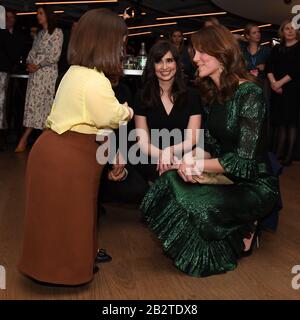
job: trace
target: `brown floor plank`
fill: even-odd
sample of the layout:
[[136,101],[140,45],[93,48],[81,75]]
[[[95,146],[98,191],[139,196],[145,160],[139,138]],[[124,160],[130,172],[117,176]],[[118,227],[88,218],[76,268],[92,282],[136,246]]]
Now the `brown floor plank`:
[[0,290],[0,299],[108,299],[112,300],[123,299],[275,299],[300,299],[300,291],[293,290],[291,286],[292,277],[291,270],[293,266],[300,263],[300,220],[299,209],[300,199],[299,195],[300,167],[299,162],[286,169],[281,179],[281,185],[284,202],[284,209],[281,213],[279,227],[276,233],[263,232],[261,248],[255,251],[252,256],[241,260],[237,269],[227,274],[198,279],[187,276],[173,267],[172,261],[162,254],[159,242],[140,220],[138,210],[124,206],[113,205],[107,206],[107,214],[101,216],[99,228],[99,246],[106,248],[113,257],[113,261],[109,263],[100,265],[100,272],[96,274],[93,282],[81,288],[54,288],[40,286],[23,277],[16,269],[16,264],[19,256],[23,222],[24,208],[24,176],[26,161],[26,154],[16,154],[8,151],[0,154],[0,265],[4,265],[7,271],[7,290]]

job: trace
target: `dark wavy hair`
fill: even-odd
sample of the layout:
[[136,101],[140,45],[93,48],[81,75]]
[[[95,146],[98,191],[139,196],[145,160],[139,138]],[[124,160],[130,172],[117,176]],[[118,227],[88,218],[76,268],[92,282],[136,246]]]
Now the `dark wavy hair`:
[[182,66],[179,53],[176,47],[168,41],[160,41],[151,48],[149,53],[147,63],[143,74],[142,81],[143,86],[141,92],[141,104],[143,108],[152,108],[158,106],[161,102],[161,90],[158,79],[155,72],[155,64],[159,62],[168,52],[172,52],[171,53],[177,65],[177,69],[170,94],[170,97],[173,102],[174,103],[183,97],[187,90],[184,78]]
[[[46,16],[48,25],[48,33],[51,35],[54,31],[57,26],[58,22],[56,17],[53,11],[50,7],[51,6],[39,6],[38,5],[37,10],[42,8]],[[40,26],[39,26],[40,28],[42,27]]]
[[245,66],[245,62],[238,43],[230,31],[225,26],[220,25],[218,26],[211,26],[205,27],[196,33],[192,35],[192,41],[194,49],[203,51],[209,55],[215,57],[221,64],[223,68],[220,78],[220,88],[218,88],[210,77],[203,78],[198,81],[200,88],[202,100],[206,104],[211,104],[216,101],[222,104],[232,98],[238,87],[240,79],[256,83],[258,83],[254,76],[248,74]]

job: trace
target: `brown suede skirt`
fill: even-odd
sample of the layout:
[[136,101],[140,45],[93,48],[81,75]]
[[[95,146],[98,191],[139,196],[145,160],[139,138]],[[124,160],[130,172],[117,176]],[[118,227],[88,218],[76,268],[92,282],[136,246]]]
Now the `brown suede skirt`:
[[60,135],[50,130],[45,130],[33,146],[28,159],[26,177],[26,192],[25,215],[23,249],[18,267],[21,272],[36,280],[53,284],[76,285],[86,283],[92,280],[94,262],[97,251],[96,219],[97,199],[100,178],[103,167],[96,162],[96,151],[98,146],[95,135],[82,134],[69,131]]

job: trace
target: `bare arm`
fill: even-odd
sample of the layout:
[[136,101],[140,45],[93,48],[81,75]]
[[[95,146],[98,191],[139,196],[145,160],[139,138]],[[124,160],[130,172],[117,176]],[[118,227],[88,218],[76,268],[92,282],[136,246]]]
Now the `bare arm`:
[[149,130],[145,116],[135,115],[134,118],[135,122],[135,126],[137,130],[138,140],[139,145],[142,152],[150,156],[153,156],[158,158],[159,159],[161,151],[160,149],[152,145],[150,141],[150,137]]

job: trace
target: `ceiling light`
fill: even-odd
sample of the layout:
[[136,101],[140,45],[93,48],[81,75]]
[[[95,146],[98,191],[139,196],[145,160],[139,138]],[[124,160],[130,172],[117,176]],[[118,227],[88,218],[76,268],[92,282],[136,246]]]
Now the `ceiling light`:
[[[37,14],[36,10],[35,12],[19,12],[15,14],[18,16],[32,15],[36,15]],[[58,10],[53,12],[56,14],[60,14],[66,12],[63,10]]]
[[199,31],[198,29],[197,31],[185,32],[184,31],[183,35],[188,35],[193,34]]
[[66,5],[71,4],[87,4],[100,3],[104,3],[109,2],[107,3],[114,2],[118,2],[118,0],[88,0],[86,1],[57,1],[49,2],[51,1],[43,2],[36,2],[35,5],[57,5],[62,4]]
[[170,23],[154,24],[146,25],[138,26],[128,27],[129,30],[135,29],[146,28],[155,27],[164,26],[171,25],[175,25],[178,23],[176,22],[172,22]]
[[[257,26],[260,28],[269,27],[273,25],[271,24],[263,24],[265,25],[261,25]],[[241,32],[245,30],[244,28],[241,29],[231,30],[232,33],[239,32]]]
[[[184,32],[183,35],[188,35],[193,34],[199,31],[200,30],[195,30],[197,31]],[[271,24],[263,24],[265,25],[261,25],[257,26],[260,28],[269,27],[273,25]],[[232,33],[239,32],[241,32],[245,30],[244,28],[241,29],[231,30]]]
[[153,33],[150,31],[148,32],[133,33],[128,35],[129,37],[143,35],[148,35]]
[[161,17],[156,18],[156,20],[165,20],[176,19],[180,19],[196,17],[210,16],[217,15],[224,15],[228,13],[226,12],[216,12],[214,13],[203,13],[195,14],[185,15],[177,16]]

